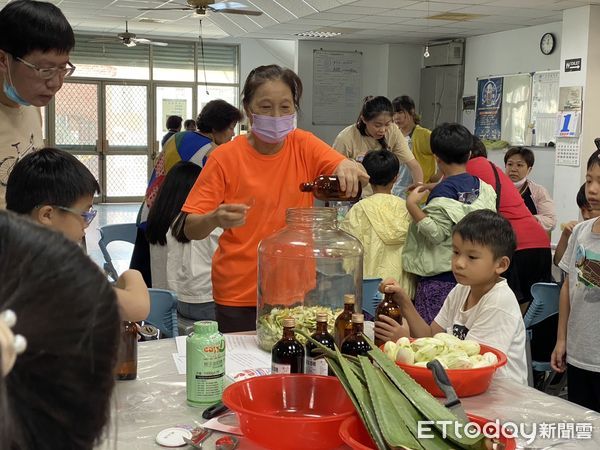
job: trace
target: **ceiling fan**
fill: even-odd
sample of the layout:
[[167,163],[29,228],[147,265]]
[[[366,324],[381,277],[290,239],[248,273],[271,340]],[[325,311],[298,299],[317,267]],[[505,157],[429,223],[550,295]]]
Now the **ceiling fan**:
[[169,10],[190,11],[194,11],[200,15],[205,15],[208,11],[216,13],[222,13],[257,16],[262,15],[261,11],[249,9],[248,6],[237,2],[228,2],[228,1],[217,3],[213,0],[186,0],[187,5],[176,3],[171,3],[174,5],[182,5],[178,7],[167,7],[163,8],[159,7],[155,8],[139,8],[139,10],[146,11],[165,11]]
[[106,38],[94,39],[93,42],[114,42],[115,39],[120,40],[122,44],[128,47],[133,47],[139,44],[151,45],[158,46],[167,46],[168,44],[164,42],[154,41],[144,38],[137,38],[136,34],[128,32],[128,23],[126,20],[126,28],[125,32],[119,34],[114,38]]

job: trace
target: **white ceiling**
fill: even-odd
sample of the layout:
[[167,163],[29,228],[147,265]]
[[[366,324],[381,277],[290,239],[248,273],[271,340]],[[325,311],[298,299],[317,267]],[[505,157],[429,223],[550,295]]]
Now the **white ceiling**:
[[[431,40],[472,36],[554,22],[562,20],[562,10],[593,4],[600,4],[600,0],[446,0],[426,1],[404,0],[237,0],[263,12],[262,16],[244,16],[209,12],[202,22],[203,36],[207,38],[244,37],[282,39],[296,39],[295,33],[299,32],[332,28],[339,29],[344,33],[332,40],[357,42],[412,43],[424,43]],[[197,37],[200,17],[193,12],[179,11],[138,11],[144,7],[171,7],[185,5],[185,0],[49,0],[61,8],[77,32],[92,32],[104,34],[114,34],[124,31],[124,20],[130,20],[129,29],[140,37],[166,36],[171,38],[188,39]],[[426,17],[445,12],[478,14],[482,16],[468,21],[431,20]],[[163,23],[140,22],[140,20],[157,19]],[[0,0],[0,8],[10,1]]]

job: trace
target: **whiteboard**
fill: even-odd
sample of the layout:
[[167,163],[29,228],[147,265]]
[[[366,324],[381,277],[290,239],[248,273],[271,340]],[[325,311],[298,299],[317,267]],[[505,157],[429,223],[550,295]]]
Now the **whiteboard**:
[[355,122],[362,106],[361,90],[362,82],[362,52],[313,50],[313,87],[312,120],[313,125],[347,125]]

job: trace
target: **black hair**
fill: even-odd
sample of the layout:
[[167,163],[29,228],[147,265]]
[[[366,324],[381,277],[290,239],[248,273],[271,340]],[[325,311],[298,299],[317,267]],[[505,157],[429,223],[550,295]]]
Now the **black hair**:
[[515,146],[517,147],[512,147],[508,149],[504,156],[504,162],[506,166],[509,158],[516,155],[520,155],[525,162],[528,167],[533,167],[535,161],[535,157],[533,152],[530,148],[519,146]]
[[435,128],[431,133],[430,142],[432,153],[442,161],[447,164],[465,164],[469,159],[470,153],[473,143],[472,135],[467,128],[460,124],[456,123],[443,123]]
[[174,237],[180,242],[185,243],[190,242],[183,233],[183,218],[176,224],[173,223],[180,215],[181,210],[189,193],[196,181],[201,171],[201,167],[191,162],[180,161],[171,168],[165,177],[164,181],[159,189],[155,200],[149,212],[147,220],[146,236],[150,244],[166,245],[166,235],[170,228],[172,227]]
[[51,3],[28,0],[18,0],[7,4],[0,12],[0,49],[9,53],[15,58],[22,58],[34,51],[40,51],[44,53],[50,51],[55,51],[60,54],[70,53],[76,43],[73,31],[65,16],[60,9]]
[[369,151],[364,157],[362,163],[366,170],[366,171],[370,178],[369,182],[373,185],[380,186],[386,186],[393,181],[398,174],[399,168],[399,161],[396,155],[387,149]]
[[582,209],[591,209],[591,206],[587,199],[585,192],[585,184],[584,182],[578,191],[576,197],[576,202],[579,208]]
[[196,120],[197,129],[202,133],[220,132],[225,130],[242,119],[242,115],[239,109],[225,101],[218,98],[207,103],[201,111]]
[[189,126],[193,124],[194,125],[194,129],[196,129],[196,121],[192,119],[186,119],[183,124],[183,128],[187,130]]
[[48,450],[58,448],[92,450],[104,436],[103,432],[110,416],[111,395],[114,385],[114,371],[118,348],[120,319],[116,295],[106,277],[97,266],[77,245],[58,233],[7,211],[0,211],[0,312],[10,308],[16,313],[18,320],[12,331],[25,337],[27,341],[26,351],[18,356],[11,371],[4,378],[0,370],[0,447],[7,449],[25,449]]
[[587,164],[587,170],[591,169],[595,166],[600,166],[600,150],[596,150],[589,158]]
[[470,158],[472,159],[476,157],[482,157],[487,158],[487,150],[484,143],[482,141],[478,136],[473,135],[473,143],[472,145]]
[[[393,109],[392,104],[389,99],[383,96],[366,96],[363,101],[363,105],[356,123],[356,126],[362,136],[367,136],[366,124],[365,122],[373,119],[382,114],[389,114],[391,118],[393,115]],[[387,149],[388,147],[385,137],[377,140],[382,145],[382,149]]]
[[274,65],[265,65],[257,67],[250,72],[246,79],[242,92],[242,100],[244,108],[248,108],[257,89],[267,81],[281,80],[288,86],[291,92],[295,108],[300,111],[300,101],[303,90],[302,82],[296,73],[290,69],[273,64]]
[[170,117],[169,115],[166,121],[166,128],[169,130],[175,130],[180,128],[182,124],[183,118],[179,116],[175,115],[171,115]]
[[489,248],[496,259],[506,256],[511,260],[516,249],[516,240],[514,232],[508,220],[494,211],[485,209],[481,209],[472,212],[468,214],[454,226],[453,234],[458,234],[463,240],[473,242]]
[[406,95],[396,97],[392,102],[393,110],[394,113],[405,112],[411,116],[415,124],[419,125],[421,122],[421,118],[416,112],[416,108],[414,100],[410,97]]
[[85,165],[70,153],[56,148],[44,148],[28,154],[16,163],[8,179],[6,189],[6,197],[7,209],[22,214],[30,214],[32,210],[38,206],[47,205],[70,207],[84,196],[92,196],[101,191],[97,181]]

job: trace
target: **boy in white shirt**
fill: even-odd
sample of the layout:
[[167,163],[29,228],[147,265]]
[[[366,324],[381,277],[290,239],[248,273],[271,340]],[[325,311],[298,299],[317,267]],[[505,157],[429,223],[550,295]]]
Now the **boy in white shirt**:
[[[525,348],[525,329],[518,303],[514,294],[501,274],[507,269],[516,246],[514,234],[508,221],[493,211],[487,210],[477,210],[464,217],[454,228],[452,238],[453,253],[452,270],[458,283],[449,294],[434,321],[429,326],[418,313],[411,300],[393,279],[385,280],[382,284],[383,292],[393,294],[408,325],[412,338],[428,337],[440,332],[448,332],[461,339],[471,339],[498,349],[507,355],[508,363],[498,374],[521,384],[527,384],[527,366]],[[408,334],[408,330],[386,317],[380,316],[376,324],[377,336],[384,340],[395,340]]]

